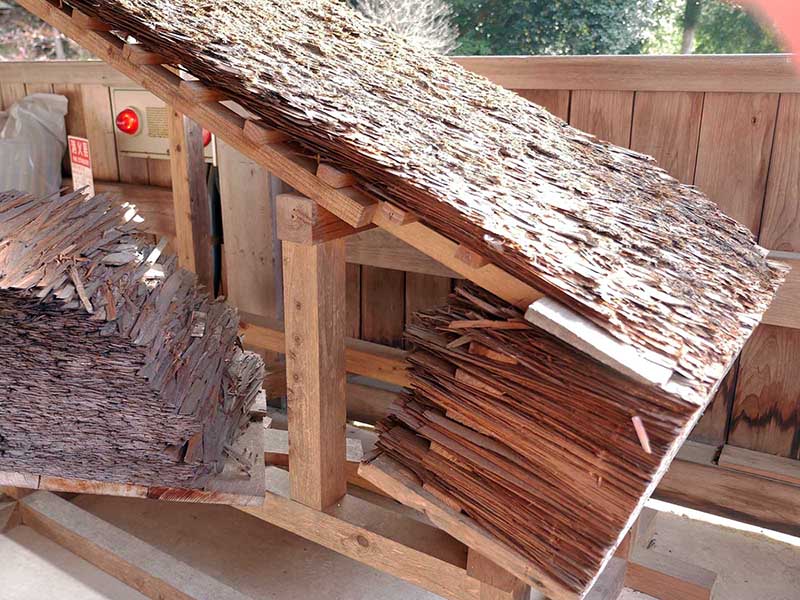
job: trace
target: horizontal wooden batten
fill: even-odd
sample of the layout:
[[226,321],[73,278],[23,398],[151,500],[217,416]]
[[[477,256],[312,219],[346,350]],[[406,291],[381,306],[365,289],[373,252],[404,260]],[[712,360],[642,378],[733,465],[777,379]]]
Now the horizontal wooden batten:
[[[405,359],[406,351],[352,338],[347,338],[345,342],[346,346],[346,368],[348,372],[368,377],[396,385],[405,386],[410,385],[407,372],[408,365]],[[240,328],[244,336],[245,344],[259,349],[281,353],[285,353],[285,333],[275,326],[269,327],[243,321]]]
[[246,513],[363,563],[413,583],[444,597],[459,600],[479,600],[480,582],[466,575],[467,550],[463,545],[430,525],[348,494],[336,505],[325,512],[317,511],[288,499],[288,473],[276,467],[267,467],[268,492],[262,507],[241,509]]
[[455,57],[455,61],[470,70],[485,76],[501,86],[511,89],[668,91],[731,92],[800,92],[800,81],[790,55],[784,54],[760,55],[691,55],[587,56],[517,56]]

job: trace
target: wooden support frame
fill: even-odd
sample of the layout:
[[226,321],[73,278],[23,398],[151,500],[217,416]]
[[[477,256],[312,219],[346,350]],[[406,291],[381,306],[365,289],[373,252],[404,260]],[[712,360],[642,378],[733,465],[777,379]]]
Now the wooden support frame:
[[[460,252],[457,244],[416,221],[415,216],[393,206],[378,203],[352,186],[343,186],[350,181],[340,173],[318,176],[320,169],[294,155],[290,147],[278,144],[267,126],[247,121],[217,103],[221,95],[199,89],[193,95],[179,78],[159,63],[134,64],[122,41],[103,31],[99,22],[90,28],[64,10],[41,0],[20,0],[21,4],[173,106],[175,115],[188,115],[320,205],[310,215],[311,225],[300,240],[283,240],[286,313],[287,390],[290,398],[289,419],[292,441],[289,450],[291,500],[284,494],[268,494],[262,506],[245,511],[351,556],[453,598],[516,598],[524,594],[525,586],[518,581],[530,582],[556,600],[575,598],[561,586],[535,572],[527,561],[486,533],[471,520],[447,507],[410,477],[378,461],[360,467],[359,474],[411,507],[424,511],[433,523],[458,534],[473,551],[471,578],[468,558],[463,566],[456,559],[450,568],[427,550],[419,551],[413,538],[401,543],[392,538],[375,537],[372,529],[350,522],[340,511],[347,504],[344,429],[346,405],[345,399],[344,286],[345,245],[341,236],[375,224],[458,273],[523,309],[544,297],[540,292],[491,264]],[[176,232],[188,266],[193,253],[197,271],[197,221],[191,211],[176,210]],[[186,151],[176,126],[172,132],[174,154]],[[481,554],[503,564],[514,577],[502,572],[493,562],[480,559]],[[348,225],[349,230],[319,211],[324,209]],[[377,552],[364,550],[385,543]]]

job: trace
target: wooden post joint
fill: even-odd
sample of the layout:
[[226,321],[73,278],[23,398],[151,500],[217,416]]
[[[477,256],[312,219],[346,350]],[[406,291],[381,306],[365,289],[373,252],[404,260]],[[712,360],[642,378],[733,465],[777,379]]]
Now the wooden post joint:
[[351,226],[320,206],[309,198],[295,194],[280,194],[277,199],[277,231],[279,239],[300,244],[316,244],[348,236],[373,227],[373,225],[357,228]]

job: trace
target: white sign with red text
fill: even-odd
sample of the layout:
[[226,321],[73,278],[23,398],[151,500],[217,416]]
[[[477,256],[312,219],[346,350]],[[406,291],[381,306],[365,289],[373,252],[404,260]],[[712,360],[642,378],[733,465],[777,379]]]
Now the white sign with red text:
[[68,144],[74,191],[86,187],[85,193],[90,197],[95,195],[89,143],[88,139],[72,136],[68,136]]

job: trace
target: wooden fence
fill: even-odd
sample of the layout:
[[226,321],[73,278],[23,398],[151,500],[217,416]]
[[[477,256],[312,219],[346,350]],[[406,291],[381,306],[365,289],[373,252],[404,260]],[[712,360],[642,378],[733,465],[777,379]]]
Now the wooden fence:
[[[729,214],[750,228],[763,246],[800,268],[800,81],[786,55],[768,56],[682,57],[476,57],[458,59],[466,67],[512,89],[571,123],[604,139],[654,156],[676,177],[705,191]],[[792,374],[800,365],[800,277],[796,273],[747,346],[692,437],[713,445],[729,444],[796,459],[800,458],[800,379]],[[453,284],[446,269],[377,232],[366,232],[348,246],[348,318],[351,337],[399,347],[405,322],[413,311],[443,301]],[[169,162],[116,156],[109,86],[131,83],[101,63],[0,63],[0,95],[4,108],[27,93],[53,90],[70,99],[69,132],[91,139],[96,177],[104,182],[169,187]],[[225,240],[226,274],[230,299],[252,319],[279,317],[281,308],[279,248],[273,234],[271,202],[225,202],[226,197],[269,198],[282,189],[282,184],[224,145],[218,148],[224,229],[239,232]],[[119,188],[138,197],[158,234],[174,232],[167,191],[124,186]]]

